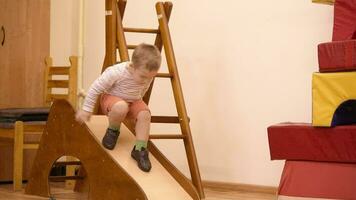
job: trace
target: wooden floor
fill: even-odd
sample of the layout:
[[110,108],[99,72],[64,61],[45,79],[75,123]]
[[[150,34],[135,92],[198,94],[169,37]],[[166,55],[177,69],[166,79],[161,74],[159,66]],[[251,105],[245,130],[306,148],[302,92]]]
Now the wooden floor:
[[[237,191],[217,190],[209,188],[205,188],[205,192],[206,196],[205,200],[274,200],[276,199],[275,195],[270,194],[256,193],[252,193],[244,191]],[[49,199],[45,198],[34,196],[25,195],[23,191],[21,192],[12,192],[12,184],[0,184],[0,200],[38,200]],[[52,183],[51,186],[51,193],[55,200],[73,200],[86,199],[82,195],[74,193],[73,191],[64,189],[63,184],[61,183]]]

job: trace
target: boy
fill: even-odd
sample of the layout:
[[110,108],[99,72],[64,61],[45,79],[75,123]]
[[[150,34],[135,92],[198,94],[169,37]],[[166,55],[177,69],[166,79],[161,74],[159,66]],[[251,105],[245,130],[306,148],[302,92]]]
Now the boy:
[[98,79],[96,79],[89,89],[83,105],[82,110],[78,111],[76,115],[77,121],[81,122],[88,121],[92,114],[97,99],[101,94],[100,106],[104,114],[108,115],[109,125],[103,138],[102,143],[104,147],[110,150],[114,149],[119,135],[121,122],[127,117],[136,120],[135,130],[136,134],[136,140],[135,145],[131,153],[132,158],[136,160],[140,169],[148,173],[152,167],[148,156],[147,143],[149,135],[151,116],[149,108],[144,102],[142,98],[148,89],[154,77],[157,73],[160,67],[161,61],[161,56],[159,51],[155,46],[146,44],[140,44],[134,51],[132,57],[132,62],[124,62],[107,68]]

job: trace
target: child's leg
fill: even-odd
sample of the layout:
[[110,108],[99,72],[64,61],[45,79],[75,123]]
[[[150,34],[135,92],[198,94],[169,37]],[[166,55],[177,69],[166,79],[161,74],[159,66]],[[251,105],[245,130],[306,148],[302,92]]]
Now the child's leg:
[[147,148],[147,143],[149,136],[151,119],[151,115],[149,111],[148,110],[144,110],[140,112],[139,112],[136,119],[136,124],[135,128],[136,136],[136,150],[141,150],[142,146],[144,148]]
[[141,150],[142,147],[146,149],[147,147],[147,143],[149,136],[150,129],[151,115],[150,111],[148,107],[145,103],[144,101],[140,100],[132,103],[129,110],[128,117],[136,120],[135,133],[136,131],[136,140],[135,147],[136,145],[136,150]]
[[103,146],[110,150],[114,149],[118,139],[120,131],[120,127],[121,123],[125,118],[129,110],[129,106],[128,105],[125,101],[118,97],[105,94],[104,94],[101,99],[101,105],[103,113],[108,115],[109,125],[109,126],[102,140],[102,142]]
[[140,169],[146,172],[149,172],[151,168],[151,165],[148,154],[147,145],[150,129],[151,115],[149,110],[146,104],[141,100],[141,101],[132,102],[129,113],[129,117],[133,117],[136,121],[135,131],[136,133],[136,139],[135,146],[132,151],[131,155],[137,162]]
[[112,106],[108,114],[109,124],[109,128],[115,130],[119,130],[121,123],[125,118],[129,110],[129,108],[128,104],[124,101],[118,101]]
[[101,106],[102,112],[108,116],[109,122],[109,128],[116,129],[116,130],[120,128],[121,123],[125,118],[129,110],[129,108],[128,103],[127,103],[122,99],[120,97],[114,96],[107,94],[103,94],[101,97]]

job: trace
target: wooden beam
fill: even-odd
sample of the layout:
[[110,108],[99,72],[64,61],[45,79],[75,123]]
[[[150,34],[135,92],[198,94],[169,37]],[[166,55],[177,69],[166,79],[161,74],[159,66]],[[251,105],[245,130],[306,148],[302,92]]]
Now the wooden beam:
[[[155,79],[153,79],[150,86],[145,95],[143,98],[144,101],[148,106],[150,98],[152,91],[153,86],[155,81]],[[157,33],[154,44],[158,48],[161,53],[163,46],[163,45],[160,32],[158,33]],[[167,19],[167,23],[169,21],[171,13],[173,6],[173,4],[168,4],[168,3],[164,5]],[[159,30],[160,30],[159,26],[158,29]]]
[[68,88],[69,86],[69,81],[67,80],[49,80],[48,83],[48,88]]
[[156,5],[156,9],[159,23],[160,31],[167,61],[169,72],[174,76],[171,80],[177,112],[179,117],[181,120],[180,124],[182,132],[182,134],[186,136],[186,139],[184,140],[184,144],[187,156],[192,181],[196,188],[201,198],[204,198],[204,191],[202,186],[200,173],[194,147],[188,118],[184,99],[178,71],[174,53],[173,46],[168,25],[168,21],[166,16],[164,4],[172,4],[169,2],[163,3],[159,1]]
[[83,164],[79,161],[58,161],[60,162],[56,162],[55,161],[54,166],[60,166],[75,165],[79,165]]
[[154,123],[180,123],[180,119],[178,117],[172,116],[152,116],[151,118],[151,122]]
[[165,134],[167,135],[161,134],[153,134],[149,136],[149,139],[183,139],[186,137],[183,135],[172,135],[174,134],[169,135]]
[[116,26],[117,30],[116,35],[117,42],[120,56],[120,60],[121,62],[128,61],[130,60],[127,48],[127,45],[124,33],[122,22],[122,18],[123,14],[120,13],[120,9],[118,4],[116,7],[116,9],[118,14],[116,16]]
[[18,191],[22,189],[22,184],[23,176],[22,178],[23,172],[23,157],[24,137],[24,125],[22,121],[16,121],[15,124],[15,130],[14,145],[14,149],[13,178],[13,187],[14,191]]
[[38,149],[39,145],[40,144],[23,144],[23,149]]
[[116,23],[117,18],[116,17],[117,13],[117,9],[116,0],[105,0],[105,11],[106,15],[105,20],[105,30],[106,28],[105,35],[105,56],[103,65],[102,70],[103,71],[108,67],[112,65],[116,62],[116,31],[117,33],[116,25],[117,21]]
[[138,28],[128,28],[126,27],[122,29],[126,32],[142,33],[150,33],[155,34],[159,33],[159,30],[158,29],[154,29]]
[[127,45],[127,48],[130,49],[134,49],[139,45]]
[[171,74],[167,73],[159,73],[155,76],[161,78],[172,78],[173,76]]
[[49,70],[49,75],[68,75],[69,73],[69,67],[67,66],[58,66],[54,67],[50,67]]
[[49,180],[52,181],[58,182],[62,181],[71,180],[80,180],[84,179],[84,177],[78,176],[49,176]]

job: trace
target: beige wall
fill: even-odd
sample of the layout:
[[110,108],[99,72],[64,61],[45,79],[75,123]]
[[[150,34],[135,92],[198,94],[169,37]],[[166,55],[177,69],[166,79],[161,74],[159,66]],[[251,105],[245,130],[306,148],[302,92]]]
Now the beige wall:
[[[272,124],[285,121],[311,122],[311,73],[317,70],[317,43],[330,41],[332,26],[332,7],[314,4],[309,1],[285,0],[257,1],[228,0],[224,1],[202,0],[175,0],[170,26],[187,107],[191,120],[191,126],[203,180],[225,181],[229,182],[277,186],[283,165],[283,161],[270,161],[266,128]],[[104,56],[104,0],[85,0],[85,32],[83,80],[85,90],[100,72]],[[70,22],[77,23],[75,17],[75,5],[69,5],[68,1],[52,0],[56,8],[52,10],[52,40],[51,53],[56,58],[66,57],[76,49],[76,34]],[[157,27],[153,0],[129,0],[125,17],[125,23],[132,27]],[[151,107],[153,114],[174,114],[175,111],[169,83],[165,81],[158,81],[153,94]],[[167,141],[158,143],[173,162],[187,174],[188,170],[181,142]],[[177,127],[153,125],[153,133],[173,133],[177,131]],[[143,40],[136,38],[140,35],[129,34],[128,39],[129,43],[136,43]],[[64,6],[68,6],[67,14],[59,13]],[[145,37],[146,41],[152,43],[153,37]]]
[[69,65],[69,56],[78,54],[78,24],[79,26],[78,6],[79,6],[78,1],[68,0],[51,0],[51,10],[50,39],[51,44],[50,49],[50,53],[53,58],[54,65]]

